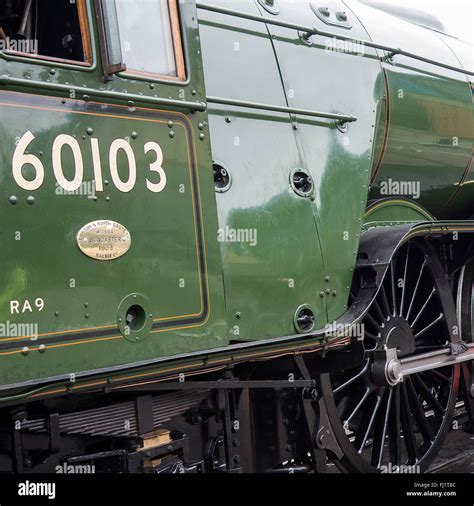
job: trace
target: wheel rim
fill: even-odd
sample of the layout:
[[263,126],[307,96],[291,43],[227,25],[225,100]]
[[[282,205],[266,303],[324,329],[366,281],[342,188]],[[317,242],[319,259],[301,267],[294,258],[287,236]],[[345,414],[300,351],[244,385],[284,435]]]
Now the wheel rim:
[[435,457],[451,424],[459,383],[459,366],[451,366],[412,375],[396,385],[376,381],[372,372],[384,346],[397,349],[397,359],[449,346],[451,333],[449,329],[457,326],[455,310],[448,281],[434,251],[422,242],[413,242],[404,246],[396,253],[387,271],[380,290],[363,322],[364,361],[357,368],[321,375],[321,389],[336,438],[345,456],[339,462],[348,472],[424,472]]

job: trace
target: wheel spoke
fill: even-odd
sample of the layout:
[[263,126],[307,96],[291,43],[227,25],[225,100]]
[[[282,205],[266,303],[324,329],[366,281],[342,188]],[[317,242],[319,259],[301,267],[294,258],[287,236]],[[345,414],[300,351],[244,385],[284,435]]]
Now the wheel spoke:
[[344,389],[366,373],[368,371],[369,365],[369,360],[367,360],[365,365],[362,370],[350,379],[335,389],[334,390],[334,394],[338,393]]
[[373,334],[367,331],[365,331],[364,335],[376,341],[380,341],[381,339],[380,334],[378,335]]
[[385,288],[384,283],[381,284],[380,293],[381,295],[383,308],[385,312],[385,315],[388,316],[392,313],[390,311],[389,304],[387,294]]
[[413,385],[412,379],[409,377],[404,381],[406,382],[408,394],[411,400],[413,412],[415,418],[418,426],[422,435],[423,435],[424,441],[428,443],[434,441],[434,436],[431,428],[427,420],[425,415],[425,411]]
[[383,323],[385,320],[385,315],[384,315],[380,306],[377,301],[378,300],[374,300],[373,305],[377,313],[380,318],[380,322],[381,321],[383,325]]
[[408,464],[414,465],[419,459],[419,452],[413,423],[407,391],[407,387],[405,383],[401,383],[401,391],[402,399],[401,397],[402,412],[401,421],[405,445],[409,459]]
[[436,319],[420,331],[414,335],[415,340],[417,338],[423,334],[435,325],[444,318],[444,314],[442,312]]
[[[385,412],[383,419],[383,425],[376,428],[374,435],[372,454],[371,462],[373,466],[379,468],[381,464],[382,460],[385,440],[389,424],[389,418],[394,389],[390,388],[388,392],[387,401],[386,405]],[[384,393],[388,391],[386,389]]]
[[443,374],[436,370],[427,370],[429,371],[425,371],[421,374],[430,376],[439,383],[441,383],[450,384],[451,382],[450,378],[449,378]]
[[400,311],[399,315],[401,316],[403,315],[403,311],[404,301],[406,289],[407,277],[408,263],[410,248],[410,243],[408,243],[407,248],[405,263],[404,270],[402,285],[402,292],[400,306]]
[[369,421],[363,438],[362,439],[359,446],[358,453],[362,453],[363,450],[368,439],[376,416],[378,411],[381,404],[383,395],[378,395],[377,398],[376,404]]
[[423,275],[424,269],[426,265],[426,258],[425,258],[422,264],[413,293],[405,319],[408,321],[412,310],[414,301],[418,290],[422,275]]
[[369,313],[367,313],[366,316],[367,319],[373,327],[374,328],[377,330],[378,329],[381,327],[381,324],[377,322],[373,316]]
[[400,466],[401,456],[400,433],[400,385],[396,385],[393,390],[394,390],[393,401],[392,401],[389,425],[389,449],[390,461],[396,465]]
[[393,258],[390,264],[391,280],[392,301],[392,315],[396,317],[396,303],[397,299],[396,294],[396,286],[395,282],[394,265],[394,260]]
[[416,323],[425,309],[432,298],[436,291],[436,290],[437,289],[433,288],[430,294],[420,310],[416,317],[410,325],[413,328]]
[[441,405],[431,392],[424,382],[418,374],[413,374],[413,378],[418,388],[417,388],[421,396],[434,412],[439,415],[443,416],[445,412],[444,408]]
[[371,388],[367,387],[365,391],[363,396],[350,415],[346,420],[345,423],[348,424],[352,419],[369,396],[371,392]]

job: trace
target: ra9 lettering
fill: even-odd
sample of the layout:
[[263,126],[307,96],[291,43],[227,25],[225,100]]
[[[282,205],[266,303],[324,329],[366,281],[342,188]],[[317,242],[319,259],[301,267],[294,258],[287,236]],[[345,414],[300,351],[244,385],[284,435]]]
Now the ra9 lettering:
[[13,300],[10,301],[10,314],[21,314],[29,312],[36,310],[40,312],[44,309],[45,304],[44,299],[40,298],[33,299]]
[[[77,190],[82,184],[84,177],[84,163],[81,148],[77,140],[72,136],[65,134],[60,134],[54,140],[52,146],[52,161],[53,171],[56,181],[65,191],[72,192]],[[37,190],[42,186],[45,176],[45,170],[42,161],[35,155],[26,153],[28,147],[36,137],[28,130],[19,140],[14,151],[12,162],[12,171],[13,177],[18,186],[27,191]],[[115,139],[109,147],[109,169],[112,181],[117,190],[126,193],[131,191],[135,187],[137,176],[137,167],[135,154],[130,144],[125,139]],[[163,161],[163,151],[157,142],[147,142],[144,146],[144,155],[152,151],[155,155],[155,160],[149,164],[149,171],[158,174],[146,178],[146,186],[149,191],[156,193],[163,191],[167,181],[165,172],[162,167]],[[96,193],[103,191],[103,175],[100,154],[99,140],[91,137],[90,144],[94,180]],[[67,179],[64,173],[62,161],[63,153],[68,148],[72,154],[74,162],[74,174],[72,179]],[[125,155],[128,170],[127,177],[123,178],[119,173],[118,157],[121,152]],[[33,166],[34,174],[33,178],[26,179],[23,174],[23,168],[27,165]]]

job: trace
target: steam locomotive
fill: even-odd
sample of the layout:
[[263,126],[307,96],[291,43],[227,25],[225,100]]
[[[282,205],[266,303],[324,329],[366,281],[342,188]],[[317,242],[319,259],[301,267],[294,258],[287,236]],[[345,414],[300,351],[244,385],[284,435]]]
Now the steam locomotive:
[[376,472],[408,466],[427,471],[450,429],[455,407],[463,403],[470,420],[464,429],[473,431],[474,287],[473,46],[449,36],[435,17],[371,0],[206,0],[75,0],[4,0],[0,9],[1,264],[0,339],[0,471],[20,473],[86,469],[111,473],[163,472],[324,472],[331,463],[349,472]]

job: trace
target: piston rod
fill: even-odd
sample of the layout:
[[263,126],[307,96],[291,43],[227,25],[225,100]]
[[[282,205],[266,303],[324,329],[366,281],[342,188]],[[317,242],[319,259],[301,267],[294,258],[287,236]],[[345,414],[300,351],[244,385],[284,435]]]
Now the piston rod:
[[450,349],[439,350],[423,354],[408,357],[400,360],[401,366],[401,373],[403,376],[407,376],[429,370],[447,366],[459,364],[467,361],[474,360],[474,343],[467,344],[468,350],[457,355],[453,355]]

